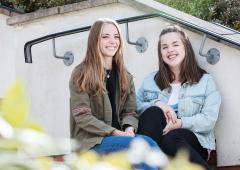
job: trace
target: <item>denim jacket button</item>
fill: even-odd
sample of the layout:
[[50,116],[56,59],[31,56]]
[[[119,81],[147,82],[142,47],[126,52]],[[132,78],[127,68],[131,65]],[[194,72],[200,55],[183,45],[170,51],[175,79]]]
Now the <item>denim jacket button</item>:
[[180,94],[179,97],[179,99],[182,99],[184,96],[184,94]]

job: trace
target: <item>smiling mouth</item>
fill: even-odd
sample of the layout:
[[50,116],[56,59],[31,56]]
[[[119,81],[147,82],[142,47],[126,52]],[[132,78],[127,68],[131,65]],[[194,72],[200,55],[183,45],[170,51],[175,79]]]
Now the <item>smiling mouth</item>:
[[116,47],[106,47],[106,49],[111,50],[116,50],[118,48]]
[[171,60],[175,59],[177,56],[177,54],[171,54],[173,55],[168,55],[167,58]]

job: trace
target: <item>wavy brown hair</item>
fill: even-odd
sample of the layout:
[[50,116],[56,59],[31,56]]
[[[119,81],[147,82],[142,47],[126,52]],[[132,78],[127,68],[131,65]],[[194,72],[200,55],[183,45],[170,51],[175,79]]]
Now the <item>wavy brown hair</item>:
[[122,34],[120,30],[119,25],[114,20],[106,18],[101,18],[96,21],[91,27],[88,39],[87,50],[84,60],[76,67],[73,73],[73,83],[76,88],[78,92],[85,91],[89,93],[92,93],[96,95],[101,95],[106,92],[105,83],[105,73],[104,62],[103,57],[100,50],[99,43],[101,37],[102,29],[105,24],[110,24],[114,25],[117,29],[120,37],[120,42],[119,47],[116,53],[113,57],[113,61],[117,67],[118,77],[119,77],[120,85],[121,96],[123,96],[127,91],[129,83],[127,77],[127,72],[124,66],[123,55],[123,43]]
[[161,52],[161,37],[166,34],[175,32],[179,34],[180,38],[184,45],[185,53],[185,57],[181,64],[180,69],[180,80],[182,84],[186,82],[190,83],[191,84],[198,82],[206,71],[201,68],[200,67],[197,62],[195,56],[191,43],[187,35],[179,26],[175,25],[170,25],[161,31],[159,38],[158,45],[158,53],[159,65],[159,69],[155,77],[155,81],[159,88],[162,90],[168,87],[170,87],[170,83],[171,83],[175,80],[175,76],[174,74],[166,63],[164,63]]

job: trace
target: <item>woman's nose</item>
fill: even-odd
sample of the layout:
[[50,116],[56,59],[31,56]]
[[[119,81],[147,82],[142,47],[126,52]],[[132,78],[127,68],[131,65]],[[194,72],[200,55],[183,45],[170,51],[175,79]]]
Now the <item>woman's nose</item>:
[[110,43],[115,43],[115,38],[113,37],[112,36],[109,40]]
[[168,48],[168,52],[172,52],[173,51],[173,47],[169,46]]

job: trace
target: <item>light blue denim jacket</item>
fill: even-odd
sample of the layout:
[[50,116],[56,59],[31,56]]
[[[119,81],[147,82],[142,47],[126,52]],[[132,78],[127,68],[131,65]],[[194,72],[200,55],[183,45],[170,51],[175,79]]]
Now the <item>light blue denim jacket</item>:
[[[203,147],[211,150],[215,150],[215,144],[214,127],[217,120],[220,106],[221,102],[221,97],[219,93],[216,88],[213,78],[210,74],[204,74],[199,82],[191,85],[188,83],[184,83],[181,87],[179,94],[178,112],[178,116],[182,121],[182,128],[188,129],[192,131],[197,137],[200,143]],[[154,80],[154,76],[155,76],[157,72],[153,72],[146,77],[137,93],[137,111],[140,116],[148,107],[153,106],[156,100],[159,100],[167,104],[171,93],[171,88],[160,90]]]

